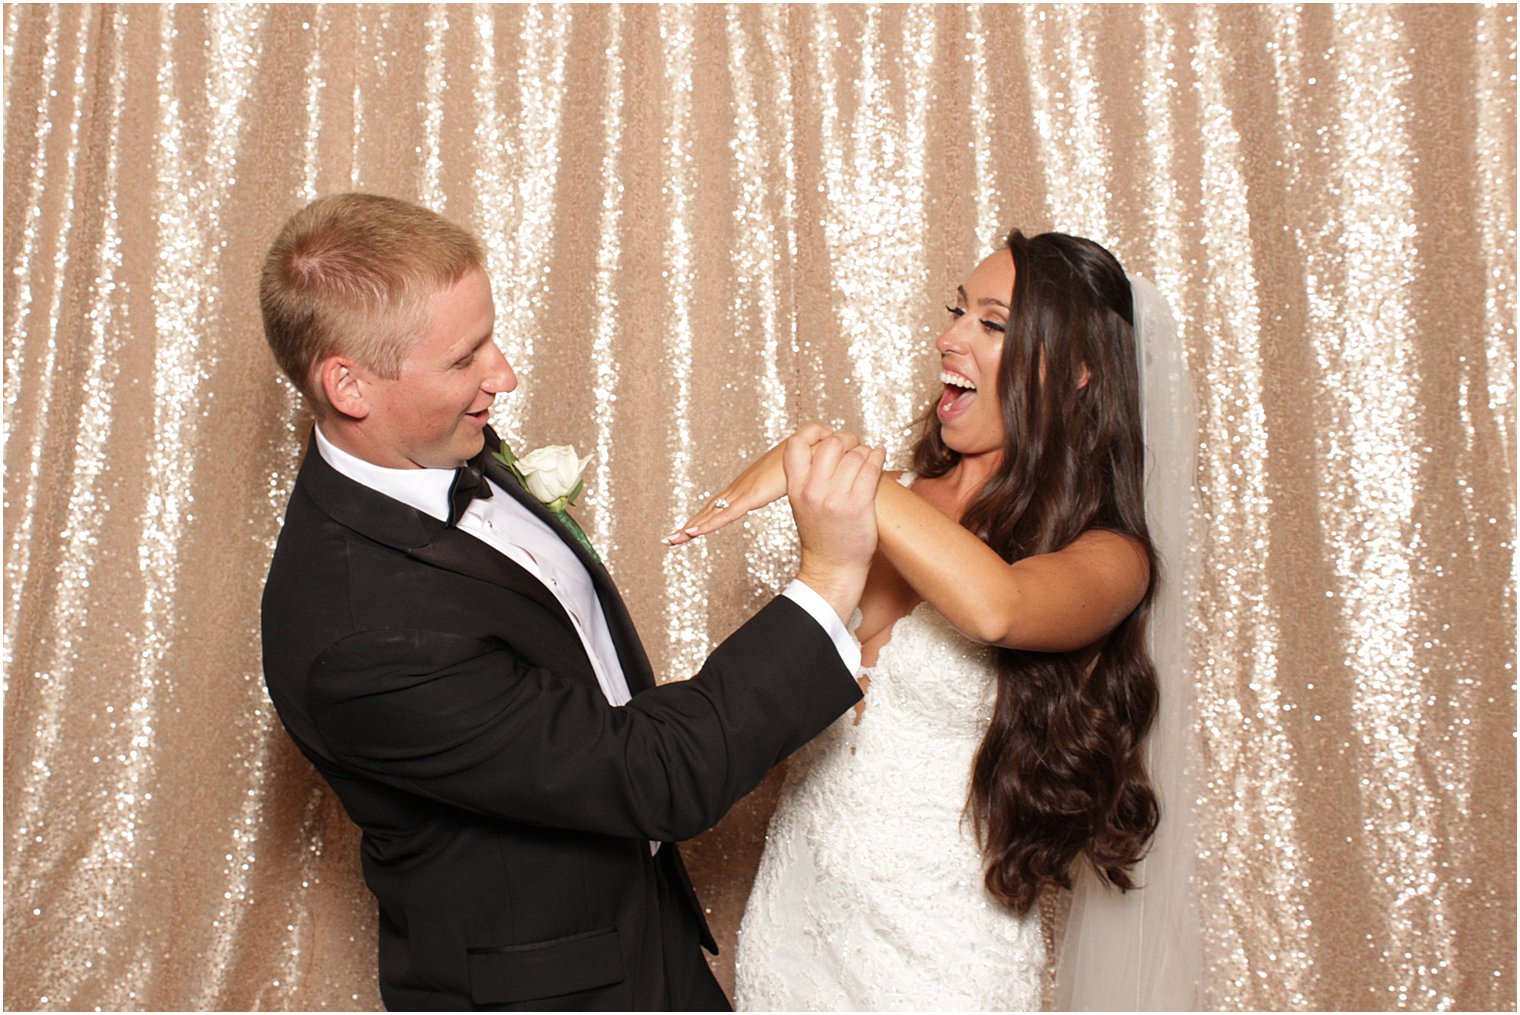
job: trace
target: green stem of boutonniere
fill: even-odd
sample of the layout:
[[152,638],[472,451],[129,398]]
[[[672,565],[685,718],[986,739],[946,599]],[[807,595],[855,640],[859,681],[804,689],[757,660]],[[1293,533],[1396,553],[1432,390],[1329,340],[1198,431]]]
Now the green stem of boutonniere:
[[[544,505],[550,512],[576,539],[594,560],[602,564],[602,560],[583,530],[568,512],[568,508],[579,497],[583,490],[584,482],[578,482],[571,492]],[[524,477],[516,464],[518,459],[506,441],[502,440],[498,449],[492,453],[494,457],[504,465],[524,489],[528,491],[528,486]]]
[[[549,510],[568,530],[598,564],[602,562],[599,555],[580,526],[566,510],[549,505]],[[557,504],[565,498],[560,498],[553,503]]]

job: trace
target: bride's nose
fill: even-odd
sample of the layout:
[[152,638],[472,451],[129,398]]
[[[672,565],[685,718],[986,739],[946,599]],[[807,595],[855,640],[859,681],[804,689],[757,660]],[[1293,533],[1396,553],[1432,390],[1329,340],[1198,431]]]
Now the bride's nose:
[[936,350],[942,354],[949,353],[963,353],[967,351],[967,346],[961,334],[961,330],[957,326],[963,318],[959,318],[952,321],[950,325],[944,328],[934,343]]

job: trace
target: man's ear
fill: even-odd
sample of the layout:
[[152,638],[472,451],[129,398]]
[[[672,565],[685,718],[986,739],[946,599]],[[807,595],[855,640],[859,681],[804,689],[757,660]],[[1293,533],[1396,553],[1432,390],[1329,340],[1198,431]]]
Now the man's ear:
[[356,419],[364,419],[369,413],[370,409],[359,373],[360,369],[352,360],[342,356],[332,356],[320,362],[317,367],[318,382],[329,406],[341,415]]

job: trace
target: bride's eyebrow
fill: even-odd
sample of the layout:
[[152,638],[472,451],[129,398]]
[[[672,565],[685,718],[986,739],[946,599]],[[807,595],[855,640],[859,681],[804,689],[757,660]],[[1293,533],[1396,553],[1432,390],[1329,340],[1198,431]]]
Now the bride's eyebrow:
[[[999,307],[1006,311],[1011,311],[1010,305],[1005,302],[992,297],[983,297],[977,301],[977,306],[984,306],[991,305]],[[970,300],[963,285],[957,287],[957,293],[959,298],[959,302],[969,304]]]

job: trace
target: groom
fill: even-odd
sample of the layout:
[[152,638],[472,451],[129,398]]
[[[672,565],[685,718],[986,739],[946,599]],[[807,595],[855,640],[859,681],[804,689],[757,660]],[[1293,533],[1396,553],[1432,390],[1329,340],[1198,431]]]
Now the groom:
[[856,702],[858,651],[842,626],[859,596],[876,538],[871,503],[882,458],[843,436],[788,449],[788,484],[803,550],[797,581],[725,641],[692,679],[660,686],[608,572],[489,453],[499,445],[486,420],[493,398],[516,387],[515,374],[493,341],[494,308],[481,249],[474,237],[428,210],[380,196],[345,194],[318,199],[287,222],[267,255],[259,283],[266,338],[278,362],[315,408],[316,426],[293,491],[263,597],[263,663],[271,697],[290,735],[361,826],[364,877],[378,901],[381,996],[390,1009],[722,1009],[728,1006],[700,951],[716,949],[674,844],[711,826],[771,768]]

